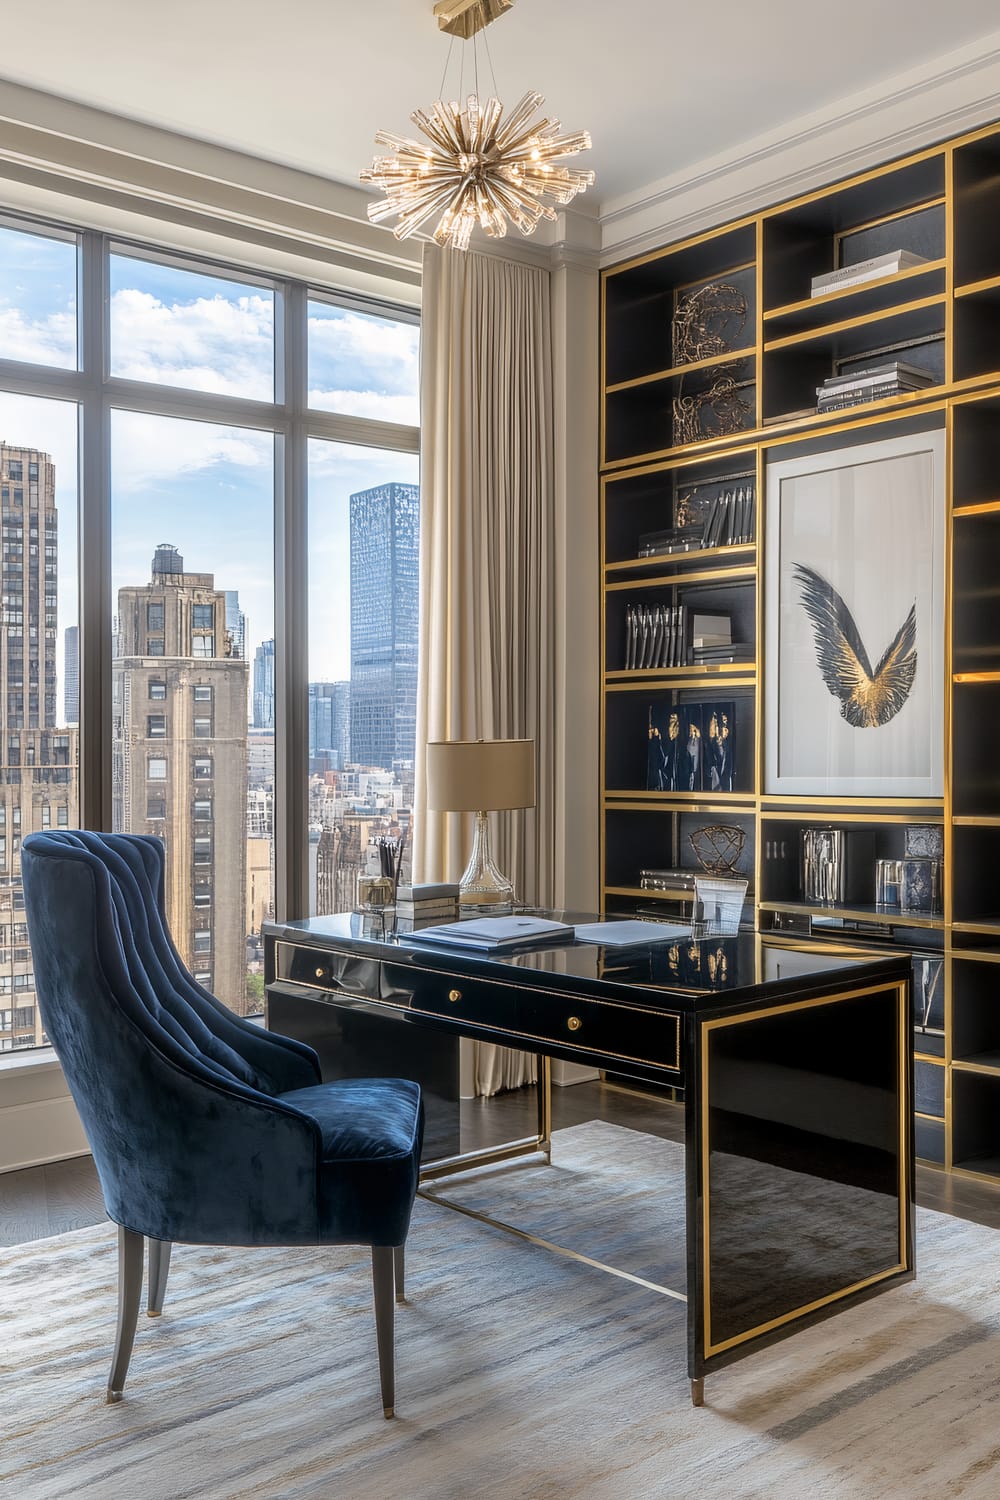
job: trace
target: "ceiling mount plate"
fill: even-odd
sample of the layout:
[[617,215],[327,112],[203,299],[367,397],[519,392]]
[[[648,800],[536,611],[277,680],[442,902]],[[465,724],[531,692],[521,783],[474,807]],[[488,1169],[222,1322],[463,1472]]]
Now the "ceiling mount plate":
[[438,19],[439,29],[464,39],[472,37],[512,7],[514,0],[438,0],[434,7],[434,14]]

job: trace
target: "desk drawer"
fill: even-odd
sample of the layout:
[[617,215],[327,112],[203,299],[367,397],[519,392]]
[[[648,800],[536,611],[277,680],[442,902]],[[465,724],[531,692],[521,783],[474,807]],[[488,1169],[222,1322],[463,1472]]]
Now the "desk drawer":
[[334,993],[343,993],[373,1000],[381,999],[380,964],[377,959],[367,959],[351,954],[283,942],[277,942],[275,953],[275,978],[311,988]]
[[520,1030],[535,1039],[599,1054],[676,1070],[680,1068],[680,1016],[676,1013],[662,1012],[655,1009],[561,995],[553,992],[525,993],[521,997]]
[[513,985],[469,979],[461,975],[405,970],[387,964],[387,976],[410,991],[410,1009],[459,1022],[512,1030],[518,1030],[519,988]]

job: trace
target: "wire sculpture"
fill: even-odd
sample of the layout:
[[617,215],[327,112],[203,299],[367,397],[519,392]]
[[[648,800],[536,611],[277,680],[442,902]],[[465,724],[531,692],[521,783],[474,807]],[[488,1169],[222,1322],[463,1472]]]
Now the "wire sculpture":
[[719,876],[734,875],[746,842],[746,832],[737,825],[707,825],[692,832],[688,837],[694,855],[706,873]]
[[721,370],[709,370],[710,383],[706,389],[691,395],[678,394],[672,400],[673,422],[673,444],[677,446],[699,441],[705,438],[726,436],[741,431],[746,424],[745,419],[752,407],[738,395],[739,386],[750,382],[738,383],[732,375]]
[[685,295],[677,302],[672,319],[672,357],[674,366],[715,357],[732,351],[745,325],[747,316],[747,300],[738,287],[726,282],[716,282],[707,284]]

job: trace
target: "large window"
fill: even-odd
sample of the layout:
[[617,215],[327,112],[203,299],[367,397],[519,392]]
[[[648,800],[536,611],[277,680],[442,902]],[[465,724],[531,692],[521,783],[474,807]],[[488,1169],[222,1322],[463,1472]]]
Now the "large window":
[[[417,481],[417,319],[409,310],[10,216],[0,221],[0,391],[2,563],[0,610],[0,927],[20,937],[0,942],[0,992],[19,995],[17,1007],[0,1011],[0,1050],[42,1043],[19,877],[20,838],[37,828],[106,827],[162,837],[167,861],[166,899],[173,935],[190,969],[240,1014],[259,1012],[263,996],[260,929],[265,918],[352,904],[356,875],[376,856],[376,839],[407,832],[412,798],[419,520]],[[299,693],[309,698],[308,735],[286,707]],[[308,635],[308,661],[285,644]],[[111,650],[79,649],[104,635]],[[87,290],[107,286],[108,306]],[[275,578],[275,535],[284,540]]]
[[309,550],[312,563],[309,596],[309,724],[310,826],[315,855],[311,865],[310,915],[353,906],[358,874],[377,873],[378,840],[408,841],[413,792],[417,680],[419,503],[417,456],[314,439],[309,446]]

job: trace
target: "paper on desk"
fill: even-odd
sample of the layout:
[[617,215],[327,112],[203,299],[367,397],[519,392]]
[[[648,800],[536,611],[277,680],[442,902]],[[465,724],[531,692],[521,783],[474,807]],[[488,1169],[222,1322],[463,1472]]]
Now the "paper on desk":
[[680,937],[691,937],[691,925],[678,925],[623,919],[577,925],[574,930],[574,937],[580,941],[616,946],[640,945],[658,942],[675,940]]

